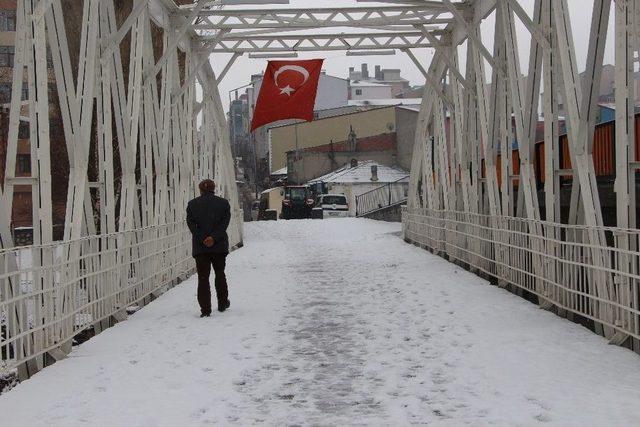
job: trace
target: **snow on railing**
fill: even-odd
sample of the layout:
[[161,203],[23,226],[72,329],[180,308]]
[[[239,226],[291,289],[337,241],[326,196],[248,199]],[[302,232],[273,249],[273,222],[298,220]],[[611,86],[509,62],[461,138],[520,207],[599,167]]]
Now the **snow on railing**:
[[404,202],[407,200],[409,177],[407,176],[394,182],[388,183],[360,195],[356,196],[356,216],[360,217],[378,210]]
[[[620,344],[629,337],[640,339],[640,254],[637,249],[640,243],[640,231],[606,227],[591,227],[560,224],[513,217],[500,217],[453,211],[436,211],[417,208],[403,210],[403,235],[406,241],[426,248],[451,260],[466,264],[474,271],[480,271],[497,279],[500,285],[513,285],[537,296],[542,307],[553,308],[560,316],[570,312],[594,321],[596,331]],[[605,236],[606,246],[592,245],[588,236],[598,232]],[[596,257],[606,260],[604,268],[590,261]],[[530,233],[530,229],[543,230],[541,235]],[[602,291],[613,288],[614,292]]]
[[[44,355],[48,353],[56,359],[68,352],[73,338],[80,332],[92,326],[97,333],[117,320],[125,319],[127,308],[142,305],[194,273],[195,265],[191,255],[191,235],[185,222],[173,223],[111,234],[90,236],[78,240],[10,249],[0,250],[0,375],[34,362],[39,370],[45,362]],[[233,211],[229,231],[230,247],[237,248],[242,244],[242,211]],[[69,258],[70,253],[80,253],[77,257]],[[50,262],[39,262],[48,258]]]

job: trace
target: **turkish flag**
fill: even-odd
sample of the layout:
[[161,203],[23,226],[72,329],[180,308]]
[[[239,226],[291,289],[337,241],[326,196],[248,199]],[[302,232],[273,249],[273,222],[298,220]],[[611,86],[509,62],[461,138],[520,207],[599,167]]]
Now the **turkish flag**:
[[266,124],[285,119],[299,119],[307,121],[313,120],[313,113],[323,59],[314,59],[312,60],[284,61],[269,61],[264,76],[252,120],[251,131]]

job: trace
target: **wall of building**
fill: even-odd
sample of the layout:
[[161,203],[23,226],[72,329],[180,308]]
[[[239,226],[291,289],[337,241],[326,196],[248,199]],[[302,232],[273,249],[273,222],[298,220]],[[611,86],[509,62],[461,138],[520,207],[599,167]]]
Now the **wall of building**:
[[269,132],[270,171],[275,171],[286,166],[287,158],[286,152],[296,150],[296,126],[297,132],[298,148],[305,148],[328,144],[332,141],[341,141],[346,140],[352,127],[358,138],[383,134],[395,131],[396,125],[395,107],[385,107],[361,112],[317,120],[310,122],[273,128]]
[[361,85],[350,86],[350,99],[355,100],[380,99],[388,99],[393,97],[392,92],[391,86],[385,85],[373,85],[369,86]]
[[415,135],[419,112],[415,110],[398,107],[396,110],[396,120],[397,128],[396,132],[397,146],[397,160],[399,165],[404,169],[408,171],[411,170],[413,151],[415,140]]

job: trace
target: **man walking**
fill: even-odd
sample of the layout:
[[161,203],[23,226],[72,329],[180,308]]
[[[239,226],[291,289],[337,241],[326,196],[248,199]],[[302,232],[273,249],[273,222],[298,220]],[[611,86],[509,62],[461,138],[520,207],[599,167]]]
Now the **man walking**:
[[201,317],[209,317],[212,311],[211,302],[211,293],[209,279],[212,265],[215,273],[215,287],[218,304],[218,311],[222,312],[229,308],[228,290],[225,272],[226,258],[229,252],[228,237],[226,231],[230,221],[230,206],[228,201],[214,194],[215,184],[212,180],[206,179],[199,183],[200,196],[190,201],[187,206],[187,224],[192,234],[193,248],[193,257],[195,258],[198,277],[198,285],[197,296],[201,311]]

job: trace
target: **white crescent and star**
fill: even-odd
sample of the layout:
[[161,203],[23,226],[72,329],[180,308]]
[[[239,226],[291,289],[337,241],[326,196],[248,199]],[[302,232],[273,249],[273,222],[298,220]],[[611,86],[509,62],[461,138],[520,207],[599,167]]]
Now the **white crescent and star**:
[[292,71],[300,73],[304,79],[302,86],[309,79],[310,75],[307,69],[303,67],[295,65],[286,65],[279,68],[274,74],[274,82],[276,86],[280,90],[280,94],[285,94],[289,96],[297,90],[288,85],[283,88],[278,87],[278,78],[283,72],[288,71]]

